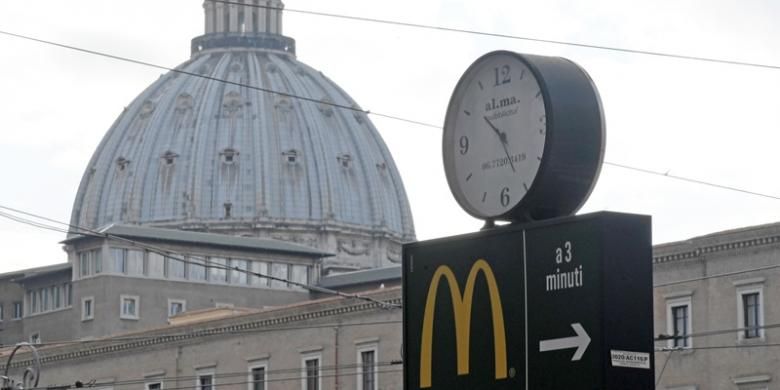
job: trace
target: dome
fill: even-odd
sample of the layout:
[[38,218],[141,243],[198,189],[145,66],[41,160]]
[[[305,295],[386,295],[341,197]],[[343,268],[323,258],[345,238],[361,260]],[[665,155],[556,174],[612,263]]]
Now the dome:
[[295,59],[295,41],[281,34],[282,3],[275,0],[263,8],[206,2],[206,34],[192,40],[193,57],[149,86],[127,107],[106,134],[94,154],[83,177],[73,206],[72,225],[94,228],[113,223],[119,223],[270,238],[291,241],[330,251],[338,256],[324,263],[331,270],[377,267],[400,261],[400,243],[414,239],[414,229],[408,200],[400,176],[391,155],[372,122],[349,95],[325,75]]

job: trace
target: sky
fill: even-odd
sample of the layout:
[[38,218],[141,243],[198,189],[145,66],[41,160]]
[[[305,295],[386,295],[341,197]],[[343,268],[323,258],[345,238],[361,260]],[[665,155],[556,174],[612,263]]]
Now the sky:
[[[298,60],[320,70],[343,88],[365,109],[441,126],[450,94],[467,66],[484,53],[499,49],[531,54],[567,57],[582,66],[592,77],[601,94],[607,125],[606,161],[734,187],[779,197],[780,191],[777,169],[780,165],[780,69],[730,65],[512,39],[413,28],[285,12],[284,34],[296,39]],[[376,18],[533,38],[780,66],[780,2],[769,0],[582,0],[578,1],[472,0],[287,0],[286,8]],[[117,116],[142,90],[162,74],[159,70],[0,35],[0,204],[67,222],[79,183],[90,156]],[[201,0],[70,0],[4,1],[0,2],[0,30],[172,67],[188,59],[190,40],[204,32]],[[719,231],[780,221],[780,200],[729,191],[606,165],[591,196],[579,214],[604,210],[652,215],[654,244],[675,241]],[[410,199],[418,240],[476,231],[482,225],[458,207],[447,186],[441,159],[441,130],[373,116],[373,121],[394,156]],[[0,273],[67,261],[59,243],[64,235],[0,218]]]

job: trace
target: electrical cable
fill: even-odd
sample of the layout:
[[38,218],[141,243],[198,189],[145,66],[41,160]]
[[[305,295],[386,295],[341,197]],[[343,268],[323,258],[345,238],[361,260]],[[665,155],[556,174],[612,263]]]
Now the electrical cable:
[[655,388],[657,389],[661,382],[663,375],[668,364],[671,359],[671,355],[676,351],[672,350],[668,352],[668,354],[661,370],[656,381]]
[[652,287],[657,288],[664,287],[681,284],[692,282],[701,281],[711,279],[738,275],[748,273],[754,272],[771,270],[780,268],[780,264],[772,265],[742,270],[709,275],[700,277],[692,278],[681,280],[662,283],[656,284]]
[[780,347],[780,343],[766,343],[762,344],[749,344],[727,345],[710,346],[696,347],[685,347],[674,349],[679,351],[692,350],[709,350],[730,349],[755,348]]
[[[322,374],[315,376],[302,375],[298,376],[293,376],[281,378],[272,378],[261,381],[265,383],[274,382],[301,381],[310,378],[328,378],[353,377],[363,375],[362,371],[353,373],[333,374]],[[144,379],[143,382],[139,382],[124,384],[112,382],[96,382],[88,386],[83,385],[79,386],[77,385],[57,386],[57,389],[94,388],[102,388],[116,386],[126,386],[135,385],[143,383],[153,383],[164,382],[159,379],[153,377]],[[177,390],[200,389],[205,389],[209,387],[198,384],[193,385],[170,387],[164,387],[165,390]],[[259,382],[257,381],[241,381],[237,382],[220,383],[216,382],[210,385],[214,387],[248,384]],[[395,369],[393,370],[373,370],[374,374],[402,373],[403,369]],[[48,390],[50,387],[32,387],[24,390]],[[306,370],[303,368],[297,368],[296,372],[302,372]],[[248,376],[250,372],[245,372],[241,374]]]
[[780,328],[780,323],[767,325],[755,326],[720,330],[706,331],[681,335],[660,335],[654,339],[655,342],[666,341],[682,338],[694,338],[725,334],[743,332],[749,330],[758,330],[762,329],[766,330],[771,329]]
[[253,7],[295,13],[312,15],[343,19],[424,29],[448,32],[460,33],[525,41],[575,47],[642,55],[712,63],[752,67],[775,70],[780,70],[780,66],[775,65],[698,56],[686,55],[634,49],[613,47],[609,46],[564,41],[497,33],[486,32],[475,30],[447,27],[366,17],[287,8],[268,6],[256,4],[248,4],[225,0],[207,0],[216,3]]
[[[200,329],[194,332],[176,333],[165,333],[156,335],[144,336],[120,336],[101,339],[85,340],[70,340],[52,341],[36,344],[36,347],[44,346],[53,347],[72,345],[99,344],[123,343],[137,341],[151,341],[159,339],[174,339],[194,336],[198,334],[207,334],[212,331],[220,328],[216,328]],[[386,325],[401,324],[402,320],[389,320],[387,321],[364,322],[358,323],[334,323],[318,325],[296,326],[278,326],[274,325],[268,328],[252,329],[224,332],[219,334],[236,335],[260,333],[280,332],[294,330],[303,330],[318,329],[340,327],[352,327]]]
[[63,225],[75,230],[79,233],[85,231],[94,236],[98,236],[123,242],[145,249],[149,251],[186,264],[196,265],[201,267],[235,271],[274,281],[278,281],[306,289],[310,291],[352,299],[356,299],[378,304],[386,309],[400,308],[401,305],[376,299],[356,293],[345,293],[335,290],[294,281],[284,278],[277,277],[243,269],[236,267],[224,266],[205,261],[203,263],[180,257],[174,256],[175,252],[170,251],[119,236],[51,219],[20,210],[0,205],[0,209],[2,209]]
[[688,178],[667,173],[659,172],[641,168],[634,167],[622,164],[604,161],[604,165],[612,166],[643,173],[655,175],[686,182],[713,187],[715,188],[733,191],[756,196],[763,197],[775,200],[780,200],[780,196],[776,196],[743,189],[737,187],[713,183],[696,179]]
[[[268,89],[199,74],[120,56],[105,53],[23,35],[0,30],[0,34],[76,51],[155,68],[219,82],[242,87],[267,93],[274,94],[349,110],[405,122],[431,128],[441,129],[441,126],[392,115],[379,113],[339,104]],[[710,182],[663,173],[641,168],[634,167],[624,164],[605,161],[604,164],[640,172],[698,184],[772,199],[780,200],[779,196],[770,195],[726,185],[722,185]]]
[[404,118],[398,116],[365,110],[355,107],[302,96],[294,94],[227,80],[174,68],[169,67],[121,56],[78,47],[28,36],[0,30],[0,34],[17,38],[36,42],[66,49],[108,58],[176,73],[245,88],[262,92],[329,106],[362,113],[422,126],[436,128],[441,128],[441,126]]

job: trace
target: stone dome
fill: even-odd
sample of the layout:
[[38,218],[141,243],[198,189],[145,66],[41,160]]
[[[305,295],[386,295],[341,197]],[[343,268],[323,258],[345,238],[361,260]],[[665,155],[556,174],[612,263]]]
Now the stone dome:
[[292,241],[333,252],[337,256],[325,261],[325,269],[340,270],[375,267],[400,261],[400,243],[415,239],[413,221],[403,183],[391,155],[374,125],[351,97],[326,76],[296,59],[294,40],[282,35],[282,3],[276,0],[250,0],[264,8],[205,1],[206,34],[192,40],[192,58],[153,83],[126,108],[101,141],[84,174],[73,207],[71,224],[93,228],[113,223],[131,224],[269,238]]

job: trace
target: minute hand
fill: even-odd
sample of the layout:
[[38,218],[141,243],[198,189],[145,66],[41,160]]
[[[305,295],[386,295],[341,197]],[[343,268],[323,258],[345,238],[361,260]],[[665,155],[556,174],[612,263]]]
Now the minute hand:
[[498,128],[494,126],[490,120],[485,116],[483,116],[484,119],[495,133],[497,134],[500,140],[505,151],[505,153],[508,159],[513,172],[516,172],[512,159],[508,151],[507,145],[508,143],[506,133],[501,132]]

